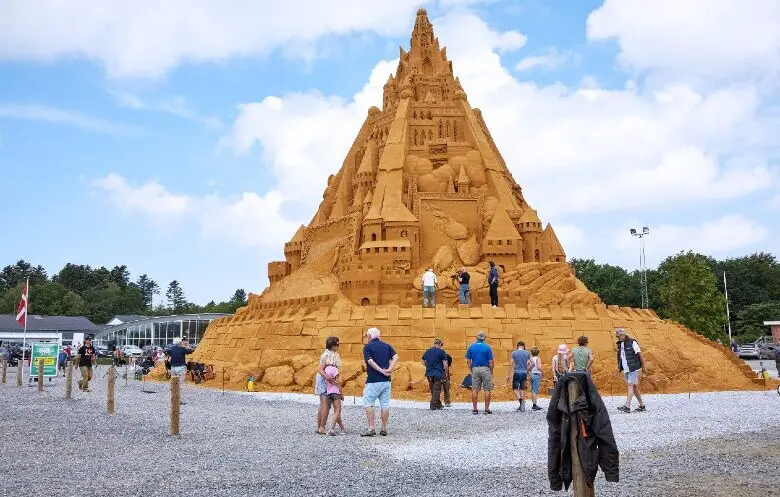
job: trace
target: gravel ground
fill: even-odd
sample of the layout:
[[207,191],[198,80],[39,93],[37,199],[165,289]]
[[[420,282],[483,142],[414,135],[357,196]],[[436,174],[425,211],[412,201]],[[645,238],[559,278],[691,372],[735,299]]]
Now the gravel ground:
[[[65,402],[63,379],[48,384],[41,395],[32,387],[17,388],[11,372],[8,384],[0,385],[0,421],[6,442],[0,456],[0,495],[54,493],[60,496],[109,495],[328,496],[371,494],[389,496],[434,493],[459,496],[564,495],[549,490],[546,474],[546,424],[543,413],[517,413],[511,403],[497,403],[492,416],[473,416],[464,404],[447,411],[429,412],[422,403],[400,402],[392,411],[389,436],[367,439],[356,436],[366,421],[361,408],[348,402],[343,415],[350,434],[336,437],[315,436],[313,395],[301,401],[284,400],[290,395],[225,393],[186,386],[183,395],[181,438],[168,435],[169,390],[166,384],[145,384],[152,394],[142,393],[141,382],[117,380],[115,416],[105,414],[105,368],[100,368],[91,393],[74,392],[74,400]],[[596,484],[597,496],[775,496],[780,472],[780,396],[773,392],[721,393],[647,396],[648,412],[623,415],[613,410],[623,399],[605,398],[621,452],[621,483],[605,483],[601,474]],[[24,456],[13,448],[23,438]]]

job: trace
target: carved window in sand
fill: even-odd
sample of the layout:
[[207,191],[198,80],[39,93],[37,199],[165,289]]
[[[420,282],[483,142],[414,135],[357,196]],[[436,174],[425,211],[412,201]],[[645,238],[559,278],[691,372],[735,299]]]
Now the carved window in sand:
[[412,117],[414,119],[418,118],[417,117],[417,115],[416,111],[414,111]]
[[441,120],[439,120],[438,127],[438,136],[440,139],[443,138],[443,124]]
[[537,248],[534,253],[535,255],[535,260],[536,262],[540,262],[540,252]]
[[421,145],[424,145],[425,143],[425,139],[426,135],[425,130],[422,130],[421,135],[420,133],[421,141]]
[[457,141],[459,139],[458,136],[458,130],[457,121],[453,122],[453,139]]
[[413,144],[416,146],[418,143],[418,130],[415,129],[413,132]]
[[401,238],[408,238],[408,231],[404,230],[403,229],[400,233]]
[[[429,141],[433,139],[433,135],[432,130],[428,130],[428,137]],[[429,118],[430,120],[430,115]]]
[[446,122],[445,131],[445,135],[448,139],[450,136],[450,122],[448,121]]
[[423,77],[428,78],[432,77],[433,75],[433,69],[431,61],[429,58],[425,58],[422,65],[423,73]]
[[428,111],[426,116],[428,120],[432,120],[432,115],[430,111]]
[[371,235],[371,241],[376,241],[377,237],[378,236],[374,233],[372,234]]

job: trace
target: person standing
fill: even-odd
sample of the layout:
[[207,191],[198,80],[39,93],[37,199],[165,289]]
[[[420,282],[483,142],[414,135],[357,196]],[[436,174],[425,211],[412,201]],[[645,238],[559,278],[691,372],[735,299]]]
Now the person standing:
[[376,435],[375,424],[374,405],[378,398],[380,403],[382,428],[379,433],[382,436],[387,436],[387,427],[390,411],[391,385],[391,375],[398,361],[398,355],[392,346],[380,340],[380,332],[378,328],[372,327],[367,330],[366,334],[368,342],[364,345],[363,353],[367,371],[367,377],[364,389],[364,402],[368,424],[368,429],[361,434],[361,436],[372,437]]
[[340,370],[341,366],[341,359],[338,351],[339,347],[339,337],[331,336],[326,339],[325,348],[320,358],[319,368],[315,378],[315,394],[319,399],[319,407],[317,415],[317,434],[326,434],[327,421],[331,405],[334,404],[333,397],[330,397],[327,392],[328,380],[331,379],[325,370],[329,366],[334,366]]
[[572,348],[572,360],[570,364],[572,371],[581,371],[591,373],[592,371],[592,365],[594,361],[592,350],[588,346],[589,339],[585,336],[580,336],[577,341],[579,346]]
[[493,388],[493,370],[494,366],[493,353],[491,347],[485,343],[486,335],[483,331],[479,331],[476,336],[476,341],[468,347],[465,357],[467,361],[467,367],[471,371],[472,379],[472,393],[471,395],[473,408],[472,413],[476,415],[479,413],[477,405],[479,390],[485,389],[485,405],[484,412],[486,415],[491,414],[490,405],[491,392]]
[[90,392],[89,387],[89,381],[91,381],[93,377],[92,367],[96,364],[96,355],[94,347],[92,345],[92,338],[87,336],[84,340],[84,345],[79,348],[74,363],[74,368],[78,367],[82,377],[79,381],[79,389],[85,392]]
[[490,270],[488,275],[489,291],[492,308],[496,308],[498,305],[498,291],[499,275],[497,267],[495,265],[494,261],[489,261]]
[[63,372],[63,376],[65,376],[67,364],[68,356],[64,349],[61,349],[58,355],[58,370],[60,370]]
[[775,354],[776,372],[779,379],[780,377],[780,347],[776,347],[774,353]]
[[646,368],[638,342],[627,335],[625,329],[621,328],[616,328],[616,335],[618,340],[617,345],[617,355],[618,371],[623,373],[627,387],[627,396],[626,403],[617,409],[623,412],[631,412],[632,397],[636,396],[639,406],[634,410],[641,412],[647,410],[642,400],[641,393],[639,388],[640,378],[639,372],[646,374]]
[[732,339],[730,343],[730,347],[731,351],[735,353],[735,354],[738,353],[738,345],[735,339]]
[[570,358],[569,356],[570,352],[568,348],[565,344],[560,344],[556,352],[556,354],[552,359],[552,364],[553,380],[556,386],[559,381],[569,370]]
[[[186,356],[194,352],[194,349],[189,347],[188,342],[179,337],[175,337],[173,340],[173,344],[166,352],[170,362],[170,372],[171,378],[177,377],[179,382],[183,382],[186,371]],[[186,402],[179,402],[183,405]]]
[[522,341],[518,341],[516,350],[512,352],[510,360],[509,368],[506,380],[508,384],[511,377],[511,382],[512,388],[519,403],[518,411],[525,411],[524,394],[525,387],[528,375],[528,364],[531,358],[531,354],[525,349],[525,343]]
[[534,346],[531,350],[531,358],[528,363],[528,370],[530,371],[531,387],[532,410],[536,411],[543,410],[537,404],[538,395],[540,388],[543,372],[541,360],[539,356],[540,351],[538,347]]
[[435,307],[435,294],[437,281],[437,277],[433,270],[429,267],[422,275],[423,297],[423,307]]
[[460,283],[459,294],[459,302],[462,304],[470,304],[470,274],[467,272],[465,267],[463,267],[458,271],[457,276],[458,282]]
[[442,340],[436,337],[433,347],[429,348],[423,355],[421,361],[426,368],[426,377],[428,381],[431,394],[430,409],[435,410],[442,409],[441,396],[442,383],[445,375],[445,372],[448,368],[446,354],[442,348]]
[[[445,351],[445,353],[447,364],[445,368],[445,376],[442,382],[444,402],[444,407],[451,407],[450,386],[451,388],[451,373],[453,357]],[[444,347],[444,343],[442,341],[442,347]]]

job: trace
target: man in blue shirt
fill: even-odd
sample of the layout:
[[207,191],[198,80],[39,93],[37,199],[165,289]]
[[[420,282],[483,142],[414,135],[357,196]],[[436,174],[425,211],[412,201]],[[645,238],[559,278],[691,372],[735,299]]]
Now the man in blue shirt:
[[509,366],[509,370],[506,379],[508,383],[511,379],[512,388],[519,403],[518,411],[525,411],[524,396],[525,387],[528,376],[527,366],[532,355],[525,349],[525,343],[522,341],[518,341],[516,350],[512,352]]
[[473,414],[479,414],[477,406],[478,394],[480,390],[484,388],[485,392],[485,414],[493,414],[490,410],[490,398],[493,387],[493,381],[492,374],[494,366],[493,353],[489,345],[485,343],[486,335],[483,331],[479,331],[476,336],[477,340],[467,348],[465,357],[472,376],[472,394]]
[[386,437],[391,393],[391,374],[398,361],[398,355],[393,347],[379,339],[380,333],[379,329],[373,327],[368,329],[366,334],[368,341],[364,346],[363,353],[367,371],[367,378],[364,390],[364,402],[368,423],[368,430],[362,433],[361,436],[372,437],[376,435],[375,427],[374,404],[378,398],[380,403],[382,427],[379,434]]
[[441,339],[437,338],[434,341],[434,346],[428,349],[422,356],[422,362],[426,369],[426,376],[428,380],[431,393],[430,408],[432,410],[442,409],[441,396],[442,382],[445,376],[445,372],[448,367],[447,357],[442,347],[443,343]]

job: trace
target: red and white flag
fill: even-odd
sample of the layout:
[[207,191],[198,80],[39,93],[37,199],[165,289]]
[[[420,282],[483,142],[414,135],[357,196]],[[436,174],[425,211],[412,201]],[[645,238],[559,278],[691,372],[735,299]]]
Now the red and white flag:
[[16,319],[18,323],[22,326],[26,326],[27,313],[28,303],[28,287],[29,283],[28,280],[25,284],[17,310]]

